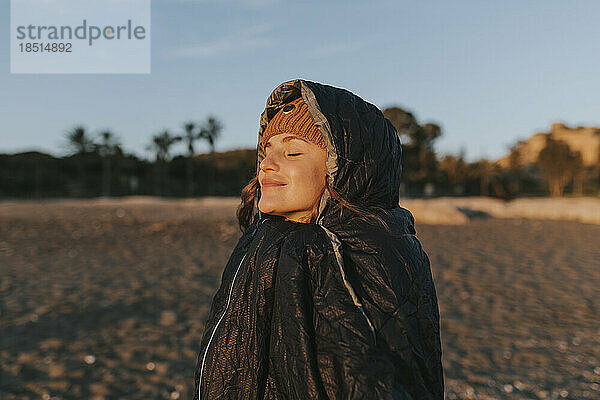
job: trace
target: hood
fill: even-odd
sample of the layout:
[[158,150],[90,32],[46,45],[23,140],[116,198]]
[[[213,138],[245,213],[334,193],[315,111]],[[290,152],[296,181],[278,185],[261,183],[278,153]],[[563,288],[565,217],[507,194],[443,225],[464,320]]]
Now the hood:
[[[271,94],[267,100],[265,109],[261,115],[258,136],[259,144],[268,123],[285,104],[297,98],[302,97],[315,124],[319,129],[327,145],[327,173],[330,185],[351,203],[364,207],[377,206],[387,209],[398,208],[400,180],[402,171],[400,138],[392,124],[377,107],[347,90],[319,83],[297,79],[280,84]],[[329,192],[325,190],[320,200],[318,222],[325,226],[339,223],[339,207],[329,199]],[[261,147],[257,144],[257,175],[264,156]],[[256,210],[260,196],[260,187],[256,199]],[[257,218],[261,218],[259,210]]]

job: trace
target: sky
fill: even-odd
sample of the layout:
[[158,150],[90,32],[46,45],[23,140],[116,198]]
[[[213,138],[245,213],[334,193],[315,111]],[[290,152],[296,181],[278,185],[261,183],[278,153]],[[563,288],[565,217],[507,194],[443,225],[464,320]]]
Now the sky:
[[[0,1],[0,89],[0,154],[36,150],[59,156],[67,154],[64,144],[64,133],[81,123],[94,135],[106,128],[117,134],[125,150],[145,158],[152,157],[146,147],[155,135],[167,128],[174,134],[182,134],[185,121],[204,121],[211,113],[221,120],[224,126],[215,151],[256,147],[259,118],[270,92],[284,81],[300,78],[346,88],[380,108],[398,106],[413,113],[420,124],[431,122],[441,125],[442,135],[434,146],[441,155],[464,151],[467,160],[496,159],[508,153],[508,146],[537,132],[546,132],[554,121],[572,126],[600,126],[600,43],[598,31],[599,1],[399,1],[385,1],[181,0],[151,0],[151,74],[10,74],[10,1]],[[173,148],[174,155],[186,152],[183,143]],[[207,144],[198,144],[197,152],[209,151]]]

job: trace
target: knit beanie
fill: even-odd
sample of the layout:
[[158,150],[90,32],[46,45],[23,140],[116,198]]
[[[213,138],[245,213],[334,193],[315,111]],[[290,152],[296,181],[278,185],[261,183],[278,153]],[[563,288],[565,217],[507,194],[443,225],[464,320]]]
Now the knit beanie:
[[269,122],[262,136],[261,146],[264,150],[264,146],[272,136],[280,134],[293,134],[299,136],[312,143],[313,143],[326,150],[326,144],[318,128],[314,123],[308,111],[308,107],[301,97],[300,97],[284,105],[279,111]]

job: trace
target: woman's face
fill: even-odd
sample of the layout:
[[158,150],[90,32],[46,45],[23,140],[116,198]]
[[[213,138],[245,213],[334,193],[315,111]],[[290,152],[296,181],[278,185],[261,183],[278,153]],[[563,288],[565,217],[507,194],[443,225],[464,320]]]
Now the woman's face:
[[326,165],[327,152],[315,144],[306,141],[301,137],[290,134],[279,134],[271,137],[265,145],[265,156],[261,163],[258,176],[261,194],[258,206],[261,212],[271,214],[283,216],[287,219],[298,222],[306,222],[315,208],[325,188],[327,170]]

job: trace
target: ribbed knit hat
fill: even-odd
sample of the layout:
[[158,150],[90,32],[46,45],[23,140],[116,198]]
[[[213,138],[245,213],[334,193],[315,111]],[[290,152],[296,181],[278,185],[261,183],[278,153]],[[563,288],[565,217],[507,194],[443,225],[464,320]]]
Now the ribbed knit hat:
[[285,133],[288,134],[293,134],[301,137],[312,143],[313,143],[326,150],[326,144],[318,128],[314,123],[308,111],[308,107],[301,97],[288,103],[270,120],[263,134],[261,146],[264,150],[264,146],[272,136]]

